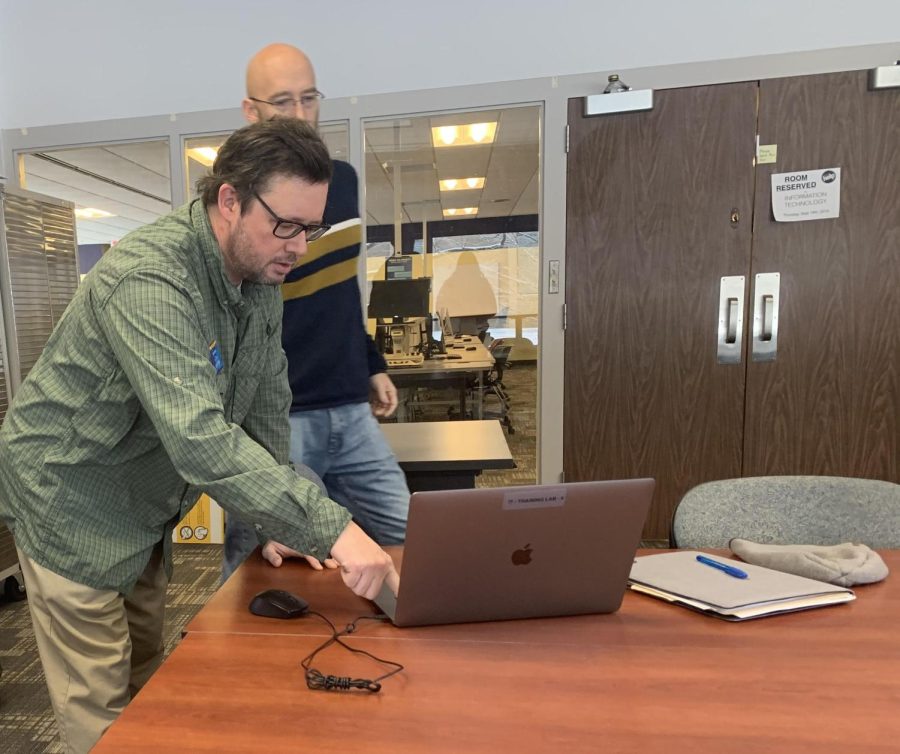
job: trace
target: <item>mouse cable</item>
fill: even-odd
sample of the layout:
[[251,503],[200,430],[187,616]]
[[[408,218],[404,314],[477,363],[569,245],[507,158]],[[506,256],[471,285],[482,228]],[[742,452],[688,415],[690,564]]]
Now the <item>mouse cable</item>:
[[[323,620],[332,629],[332,635],[301,661],[300,665],[304,669],[307,687],[312,690],[350,690],[356,688],[375,693],[381,691],[381,682],[403,670],[404,666],[396,662],[380,658],[369,652],[346,644],[341,638],[357,631],[357,623],[364,620],[385,621],[386,616],[360,616],[341,631],[325,616],[314,611],[308,611],[307,614],[315,615]],[[333,644],[338,644],[353,653],[366,656],[382,664],[392,666],[392,670],[373,679],[367,679],[325,675],[310,665],[317,654]]]

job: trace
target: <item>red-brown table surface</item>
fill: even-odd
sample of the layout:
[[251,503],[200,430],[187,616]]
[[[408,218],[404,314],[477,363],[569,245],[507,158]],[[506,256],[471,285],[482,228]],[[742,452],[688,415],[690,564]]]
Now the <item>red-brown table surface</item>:
[[[617,614],[404,629],[366,622],[347,642],[407,666],[401,674],[385,681],[382,693],[308,691],[299,663],[328,633],[315,617],[283,622],[247,614],[248,599],[263,587],[291,588],[339,625],[371,611],[370,604],[349,594],[336,573],[316,573],[296,562],[274,570],[253,555],[189,625],[187,636],[99,743],[95,751],[348,752],[576,751],[635,752],[799,752],[896,751],[900,741],[900,582],[896,575],[879,584],[856,588],[858,599],[851,604],[731,624],[628,591]],[[380,672],[379,665],[332,646],[313,663],[324,673],[372,678]],[[900,550],[882,553],[894,572],[900,567]]]

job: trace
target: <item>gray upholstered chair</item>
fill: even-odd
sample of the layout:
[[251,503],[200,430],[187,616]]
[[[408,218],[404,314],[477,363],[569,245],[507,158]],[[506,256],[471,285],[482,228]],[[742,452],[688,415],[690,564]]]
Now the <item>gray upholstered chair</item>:
[[820,476],[774,476],[730,479],[701,484],[686,493],[674,512],[670,537],[671,546],[688,548],[727,547],[729,540],[738,537],[766,544],[813,544],[826,545],[848,542],[862,543],[874,548],[900,548],[900,485],[878,480]]

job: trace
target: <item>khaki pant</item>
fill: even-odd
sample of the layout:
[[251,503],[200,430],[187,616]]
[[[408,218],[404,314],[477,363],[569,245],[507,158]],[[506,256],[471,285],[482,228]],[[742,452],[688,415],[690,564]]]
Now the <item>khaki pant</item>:
[[97,590],[66,579],[40,566],[21,551],[17,550],[27,592],[29,606],[39,652],[63,746],[66,752],[77,754],[87,753],[162,662],[164,649],[162,639],[167,581],[160,544],[154,549],[149,563],[131,593],[125,595],[113,590]]

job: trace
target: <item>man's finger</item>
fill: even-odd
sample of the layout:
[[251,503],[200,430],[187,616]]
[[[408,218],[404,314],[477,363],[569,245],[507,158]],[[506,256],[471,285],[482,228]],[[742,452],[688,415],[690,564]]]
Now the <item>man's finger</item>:
[[316,558],[312,556],[304,556],[304,557],[308,564],[315,570],[323,570],[323,566],[320,561]]
[[281,567],[283,559],[280,554],[273,548],[266,546],[262,552],[263,557],[274,567]]
[[386,577],[385,582],[395,597],[399,594],[400,578],[398,572],[393,568],[391,568]]

